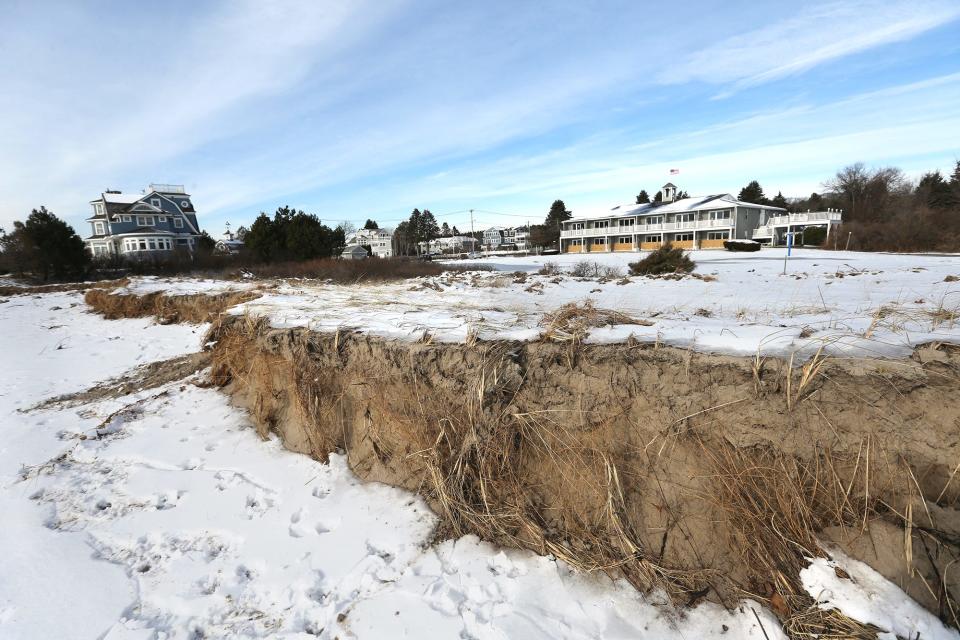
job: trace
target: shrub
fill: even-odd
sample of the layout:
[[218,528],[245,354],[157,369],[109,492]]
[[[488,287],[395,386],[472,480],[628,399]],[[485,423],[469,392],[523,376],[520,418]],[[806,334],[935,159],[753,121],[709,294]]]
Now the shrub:
[[826,227],[816,226],[805,228],[802,235],[802,245],[820,246],[825,242],[827,234]]
[[759,251],[761,247],[760,243],[749,240],[729,240],[724,242],[724,248],[729,251],[742,252],[752,252]]
[[620,267],[603,265],[595,261],[584,260],[576,263],[570,271],[570,275],[574,277],[589,278],[616,278],[621,276],[622,272]]
[[681,248],[675,248],[668,242],[638,262],[628,264],[632,275],[653,275],[669,273],[689,273],[695,268],[695,264]]
[[537,271],[538,275],[551,276],[560,275],[561,270],[558,264],[554,262],[545,262],[538,272]]

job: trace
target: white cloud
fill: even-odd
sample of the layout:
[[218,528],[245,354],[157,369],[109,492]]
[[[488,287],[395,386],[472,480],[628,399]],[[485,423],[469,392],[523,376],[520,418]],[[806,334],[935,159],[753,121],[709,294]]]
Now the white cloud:
[[717,97],[725,97],[739,90],[802,72],[836,59],[883,45],[908,39],[960,17],[960,4],[947,0],[863,0],[821,4],[803,7],[798,14],[763,27],[724,38],[687,56],[682,63],[667,68],[660,76],[661,82],[672,84],[694,81],[731,85]]

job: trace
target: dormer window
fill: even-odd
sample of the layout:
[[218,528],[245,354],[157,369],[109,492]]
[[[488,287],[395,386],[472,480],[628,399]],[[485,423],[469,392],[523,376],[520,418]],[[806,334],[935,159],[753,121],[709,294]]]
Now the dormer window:
[[94,231],[95,235],[104,235],[104,226],[102,222],[95,222],[94,225]]
[[159,209],[161,206],[161,200],[158,198],[153,198],[150,200],[150,204],[154,207]]
[[95,213],[98,215],[102,215],[104,211],[102,203],[97,203],[93,206],[95,206]]

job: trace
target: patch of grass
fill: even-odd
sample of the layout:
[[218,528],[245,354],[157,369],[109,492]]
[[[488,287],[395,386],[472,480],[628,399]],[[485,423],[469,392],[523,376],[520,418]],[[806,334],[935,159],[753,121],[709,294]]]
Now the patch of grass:
[[554,311],[544,315],[541,324],[546,327],[542,338],[560,342],[580,342],[587,334],[589,329],[599,327],[620,324],[628,324],[644,326],[652,326],[652,321],[642,320],[615,310],[594,307],[592,301],[587,301],[580,305],[573,303],[566,303]]
[[683,249],[673,247],[671,243],[666,243],[638,262],[628,264],[632,275],[651,275],[685,273],[691,273],[696,265]]
[[[453,266],[427,261],[420,261],[397,258],[392,259],[342,260],[326,258],[299,262],[288,262],[259,265],[250,269],[255,276],[261,278],[303,278],[327,280],[339,284],[347,284],[361,282],[382,282],[428,276],[438,276],[446,272],[468,270],[465,266]],[[469,270],[484,269],[475,265],[469,265]]]

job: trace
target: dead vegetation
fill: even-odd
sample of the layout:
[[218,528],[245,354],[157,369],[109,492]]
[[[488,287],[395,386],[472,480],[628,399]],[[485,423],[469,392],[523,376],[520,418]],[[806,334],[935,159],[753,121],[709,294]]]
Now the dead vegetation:
[[590,329],[614,325],[627,325],[652,326],[653,322],[636,318],[620,311],[595,307],[592,301],[588,300],[581,304],[573,302],[562,305],[554,311],[544,314],[541,324],[544,328],[541,337],[546,340],[558,342],[580,343],[588,334]]
[[127,285],[129,280],[123,279],[116,280],[107,280],[73,283],[42,285],[4,286],[0,286],[0,297],[7,297],[21,295],[36,295],[50,293],[73,291],[81,291],[96,288],[110,289]]
[[261,294],[254,291],[233,291],[215,294],[169,295],[162,292],[156,292],[142,295],[134,294],[116,294],[104,289],[91,289],[84,297],[85,302],[96,312],[108,319],[155,317],[160,324],[209,322],[230,307],[258,298]]
[[[213,326],[213,382],[226,386],[237,402],[248,407],[261,436],[275,431],[288,447],[322,460],[341,450],[358,476],[419,491],[442,518],[439,536],[475,534],[494,543],[551,554],[584,571],[602,570],[624,577],[641,589],[662,588],[684,606],[708,598],[731,606],[744,595],[763,601],[779,616],[790,637],[875,637],[876,630],[834,612],[823,612],[801,586],[798,573],[830,543],[873,566],[954,627],[960,585],[949,569],[960,557],[959,443],[948,435],[960,419],[959,353],[946,349],[928,365],[851,363],[815,358],[797,372],[784,361],[708,356],[652,345],[580,346],[571,360],[569,344],[470,341],[470,345],[389,342],[355,334],[271,329],[263,319],[225,315]],[[563,313],[576,324],[623,322],[596,309]]]

